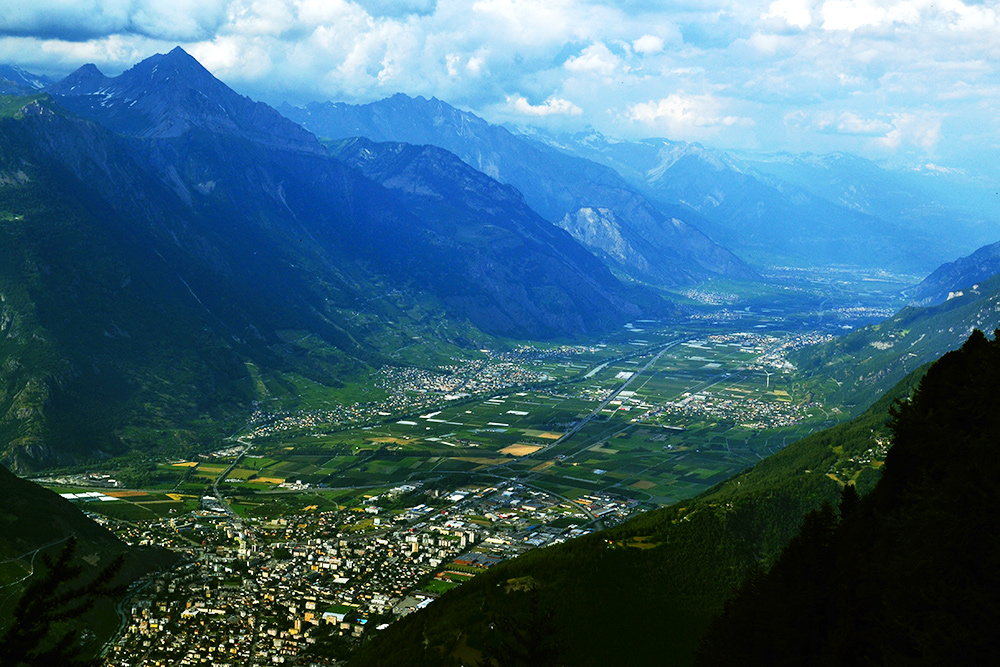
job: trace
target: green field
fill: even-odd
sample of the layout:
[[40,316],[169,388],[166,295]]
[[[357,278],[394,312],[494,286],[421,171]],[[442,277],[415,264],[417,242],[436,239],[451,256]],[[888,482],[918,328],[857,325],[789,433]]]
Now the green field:
[[[592,354],[545,362],[553,376],[560,372],[575,379],[543,388],[449,402],[413,415],[388,419],[380,424],[322,433],[296,432],[255,440],[253,456],[242,461],[224,485],[235,492],[276,489],[281,480],[342,489],[391,485],[457,474],[488,479],[518,476],[569,498],[604,490],[662,505],[699,493],[793,441],[839,420],[837,412],[819,403],[830,387],[802,381],[793,373],[759,367],[760,346],[692,334],[685,338],[667,332],[632,329],[618,335],[623,339]],[[582,420],[591,418],[571,438],[559,439]],[[626,389],[602,409],[598,409],[612,391]],[[657,359],[653,356],[667,343],[671,343]],[[195,479],[207,478],[196,469]]]
[[[823,403],[836,389],[836,384],[808,378],[784,366],[780,349],[792,335],[759,333],[752,329],[735,333],[710,325],[684,332],[639,322],[588,346],[568,347],[551,344],[551,354],[537,351],[514,367],[544,368],[551,381],[537,387],[439,401],[415,413],[386,415],[379,424],[332,428],[320,423],[242,440],[253,448],[238,460],[222,455],[152,464],[141,487],[151,493],[172,492],[200,496],[215,481],[239,514],[270,517],[316,505],[324,509],[350,505],[363,494],[410,482],[491,483],[514,478],[570,499],[597,492],[608,492],[660,506],[700,493],[798,439],[843,419],[837,406]],[[100,512],[126,520],[165,515],[185,508],[185,502],[142,500],[112,502]],[[296,391],[310,406],[318,402],[323,388],[288,379],[283,391]],[[286,342],[311,350],[309,337],[285,331]],[[276,397],[280,388],[268,385],[273,379],[258,378],[263,390]],[[357,399],[365,392],[355,385],[340,398]],[[453,364],[469,364],[469,350],[464,358],[448,357]],[[300,483],[309,487],[308,493],[290,488]]]

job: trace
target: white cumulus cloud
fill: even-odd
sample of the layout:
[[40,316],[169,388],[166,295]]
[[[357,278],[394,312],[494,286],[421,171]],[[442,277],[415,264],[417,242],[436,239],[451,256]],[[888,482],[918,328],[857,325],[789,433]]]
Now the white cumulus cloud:
[[721,114],[722,102],[710,94],[686,95],[682,93],[674,93],[664,98],[628,106],[627,115],[630,120],[657,130],[666,130],[669,136],[684,139],[705,136],[707,130],[740,125],[752,125],[752,120],[732,115]]
[[637,53],[646,54],[653,54],[662,52],[664,48],[664,41],[660,36],[646,34],[637,39],[632,42],[632,47]]
[[580,55],[570,58],[566,61],[564,66],[568,71],[579,74],[595,74],[607,77],[620,70],[622,66],[622,60],[602,43],[590,45],[583,50]]
[[548,99],[543,103],[539,105],[532,105],[524,96],[509,96],[506,101],[512,109],[519,114],[540,117],[544,117],[553,115],[570,116],[575,116],[583,113],[582,109],[568,100],[552,97]]
[[811,25],[813,21],[812,14],[813,4],[812,0],[775,0],[769,7],[767,12],[764,14],[764,18],[777,18],[783,20],[787,25],[802,29],[806,28]]

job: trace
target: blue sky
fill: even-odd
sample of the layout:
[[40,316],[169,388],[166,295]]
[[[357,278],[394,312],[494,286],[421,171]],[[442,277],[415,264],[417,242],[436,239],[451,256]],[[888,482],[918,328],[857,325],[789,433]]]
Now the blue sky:
[[591,126],[608,135],[631,138],[661,136],[719,147],[800,152],[849,151],[892,164],[954,168],[1000,177],[1000,0],[764,0],[758,3],[730,0],[649,1],[511,0],[0,0],[0,60],[42,73],[60,76],[89,61],[113,75],[147,56],[181,45],[217,76],[242,93],[272,103],[319,100],[370,101],[398,92],[437,97],[492,120],[570,130]]

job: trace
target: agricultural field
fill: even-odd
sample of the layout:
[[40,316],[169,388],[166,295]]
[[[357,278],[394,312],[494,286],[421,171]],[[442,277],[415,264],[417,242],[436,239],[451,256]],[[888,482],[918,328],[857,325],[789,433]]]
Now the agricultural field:
[[[304,488],[335,489],[367,489],[458,475],[485,480],[517,479],[570,499],[597,492],[608,492],[661,505],[697,494],[799,438],[842,419],[836,406],[824,406],[822,399],[833,387],[802,381],[782,359],[793,335],[678,333],[632,326],[621,332],[619,340],[564,359],[547,360],[548,376],[570,378],[522,391],[452,398],[416,414],[386,419],[382,423],[334,431],[299,431],[248,440],[253,449],[220,485],[230,493],[275,493]],[[208,482],[232,461],[227,459],[199,464],[188,478]]]
[[[222,449],[187,459],[148,463],[132,487],[148,495],[101,503],[101,513],[130,521],[187,510],[217,487],[236,513],[250,517],[273,517],[317,505],[320,511],[347,506],[401,484],[440,482],[444,484],[519,482],[569,500],[604,492],[656,506],[696,495],[800,438],[842,420],[846,415],[825,400],[836,388],[835,383],[803,378],[786,360],[785,351],[815,341],[818,334],[779,331],[772,314],[748,321],[744,331],[707,322],[680,332],[653,322],[637,322],[604,339],[585,344],[516,346],[501,354],[481,350],[480,358],[456,357],[433,370],[399,369],[381,372],[378,397],[399,390],[392,382],[403,382],[406,392],[423,396],[421,410],[380,414],[363,425],[334,426],[311,417],[282,416],[294,429],[271,429],[250,425]],[[284,389],[299,392],[310,404],[319,400],[306,385],[292,383]],[[525,386],[517,385],[523,377],[544,377],[545,381]],[[310,341],[289,335],[289,340],[304,346]],[[356,387],[344,396],[356,397],[364,393]],[[279,388],[265,386],[262,390],[275,395]],[[75,480],[57,480],[63,487]]]

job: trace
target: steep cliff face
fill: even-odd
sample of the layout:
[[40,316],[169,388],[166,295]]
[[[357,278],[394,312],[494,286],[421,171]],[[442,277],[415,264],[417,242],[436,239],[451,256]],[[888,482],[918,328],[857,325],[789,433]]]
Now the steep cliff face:
[[[706,276],[715,275],[752,281],[758,274],[732,253],[715,243],[700,231],[679,217],[668,217],[645,202],[637,205],[622,205],[616,209],[604,208],[583,208],[563,218],[558,224],[595,252],[608,258],[610,263],[621,270],[653,282],[670,285],[681,285],[694,283]],[[627,215],[628,223],[622,220],[619,215]]]

